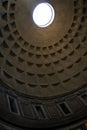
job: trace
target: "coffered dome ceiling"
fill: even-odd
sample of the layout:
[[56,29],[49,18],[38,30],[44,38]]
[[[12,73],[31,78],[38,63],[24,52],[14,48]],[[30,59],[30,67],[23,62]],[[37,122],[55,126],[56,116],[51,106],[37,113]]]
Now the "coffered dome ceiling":
[[[79,126],[85,130],[87,127],[87,0],[0,0],[0,130],[4,129],[9,130],[26,130],[34,128],[54,128],[60,130],[74,130]],[[33,11],[37,5],[44,2],[49,3],[54,9],[55,13],[55,17],[53,22],[49,26],[45,27],[39,27],[34,23],[33,18]]]
[[[41,0],[1,0],[0,13],[0,79],[12,89],[16,91],[29,96],[44,97],[50,98],[51,97],[63,95],[75,91],[82,86],[87,83],[87,11],[86,4],[87,4],[86,0]],[[42,2],[46,2],[50,3],[53,7],[55,11],[55,18],[53,22],[49,27],[43,28],[37,27],[33,21],[32,16],[33,10],[37,4]]]

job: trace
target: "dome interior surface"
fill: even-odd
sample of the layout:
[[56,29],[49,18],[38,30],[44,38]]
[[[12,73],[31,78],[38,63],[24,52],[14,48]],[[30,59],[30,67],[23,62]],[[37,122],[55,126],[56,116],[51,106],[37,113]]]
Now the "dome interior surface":
[[[0,130],[30,130],[39,128],[43,130],[45,129],[56,130],[87,130],[87,0],[0,0]],[[50,26],[43,28],[39,27],[34,23],[32,15],[34,10],[37,5],[45,2],[49,3],[54,8],[55,12],[55,18],[53,22]]]
[[7,1],[7,0],[2,2],[1,14],[0,19],[1,17],[0,38],[0,76],[1,80],[14,90],[27,95],[39,97],[50,97],[63,95],[76,90],[87,82],[87,29],[86,25],[87,21],[87,11],[85,7],[85,3],[84,0],[77,0],[79,1],[71,0],[57,0],[51,1],[53,0],[48,0],[45,2],[49,2],[54,7],[55,11],[55,19],[53,23],[49,27],[45,28],[40,28],[35,25],[32,18],[32,14],[34,7],[41,1],[31,0],[13,0]]

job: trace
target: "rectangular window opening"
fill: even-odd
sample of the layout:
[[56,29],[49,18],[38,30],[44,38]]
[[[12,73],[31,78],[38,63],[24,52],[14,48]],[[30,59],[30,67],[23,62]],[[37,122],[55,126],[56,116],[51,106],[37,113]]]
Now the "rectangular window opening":
[[9,96],[8,98],[9,102],[10,111],[14,113],[18,113],[18,111],[16,99],[14,99],[14,98]]
[[87,104],[87,94],[83,94],[81,97],[86,104]]
[[46,116],[41,106],[37,105],[35,107],[37,114],[39,118],[46,118]]
[[60,103],[62,104],[59,104],[61,108],[64,113],[65,115],[66,113],[66,115],[71,113],[69,109],[65,103]]

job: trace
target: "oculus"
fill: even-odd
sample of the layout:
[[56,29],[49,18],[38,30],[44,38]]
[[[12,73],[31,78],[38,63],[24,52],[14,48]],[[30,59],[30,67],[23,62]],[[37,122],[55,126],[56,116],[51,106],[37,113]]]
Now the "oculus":
[[55,14],[54,8],[52,7],[53,6],[48,3],[41,3],[39,4],[35,7],[35,8],[33,12],[33,20],[35,24],[39,27],[44,28],[49,26],[50,25],[51,25],[54,20]]

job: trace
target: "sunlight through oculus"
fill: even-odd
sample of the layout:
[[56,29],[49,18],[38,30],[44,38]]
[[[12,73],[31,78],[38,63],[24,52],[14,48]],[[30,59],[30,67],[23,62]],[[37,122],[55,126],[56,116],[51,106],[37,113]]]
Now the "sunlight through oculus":
[[33,20],[35,24],[39,27],[43,28],[48,26],[53,22],[55,15],[54,8],[48,3],[42,3],[38,5],[37,5],[33,12]]

